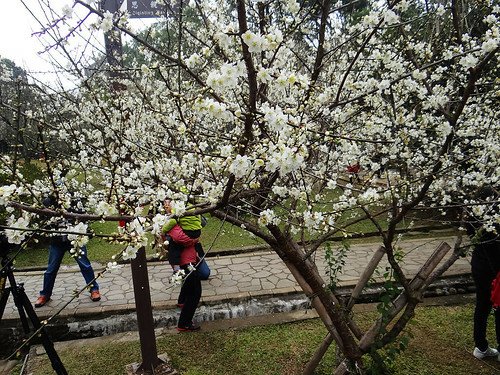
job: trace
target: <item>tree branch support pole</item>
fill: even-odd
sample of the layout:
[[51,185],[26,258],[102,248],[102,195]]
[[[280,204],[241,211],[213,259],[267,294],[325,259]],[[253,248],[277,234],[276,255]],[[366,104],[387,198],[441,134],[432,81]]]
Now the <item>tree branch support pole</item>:
[[157,351],[151,300],[146,258],[145,249],[146,248],[142,247],[138,250],[136,258],[131,261],[131,267],[136,308],[138,326],[140,341],[142,359],[142,363],[138,370],[151,371],[163,362],[158,358]]

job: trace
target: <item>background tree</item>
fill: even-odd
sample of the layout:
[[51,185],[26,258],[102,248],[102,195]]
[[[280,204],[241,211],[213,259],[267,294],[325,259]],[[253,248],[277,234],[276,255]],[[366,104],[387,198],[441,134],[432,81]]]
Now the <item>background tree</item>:
[[29,159],[34,156],[32,133],[29,125],[29,121],[24,115],[28,110],[33,97],[33,89],[29,87],[26,72],[21,68],[15,65],[15,63],[7,59],[0,59],[0,74],[2,78],[0,82],[0,118],[1,122],[3,151],[7,152],[11,147],[14,157],[18,156]]
[[[0,203],[23,209],[23,222],[31,220],[30,211],[40,212],[22,202],[37,201],[49,191],[55,191],[64,206],[73,190],[86,197],[87,209],[100,218],[114,214],[120,201],[134,202],[128,213],[139,217],[142,204],[159,207],[166,196],[172,198],[180,215],[188,202],[211,215],[243,228],[264,240],[283,260],[317,310],[328,332],[324,342],[304,371],[310,374],[330,343],[336,341],[342,356],[334,373],[365,373],[366,355],[383,368],[383,348],[394,344],[410,319],[426,288],[465,251],[458,240],[453,252],[437,267],[449,248],[443,245],[421,267],[418,277],[410,281],[403,270],[404,252],[398,246],[397,228],[412,226],[416,213],[427,208],[447,213],[453,208],[474,212],[492,232],[500,217],[492,208],[495,198],[475,199],[473,192],[486,184],[499,187],[498,55],[500,7],[488,2],[441,2],[410,3],[406,1],[362,2],[365,13],[347,20],[346,12],[362,10],[326,0],[309,5],[295,1],[194,1],[184,5],[177,18],[164,20],[175,32],[147,39],[159,26],[138,34],[132,31],[125,13],[105,14],[88,2],[76,0],[73,5],[46,14],[60,15],[45,32],[59,40],[80,82],[76,98],[61,95],[50,104],[60,116],[50,129],[41,126],[38,134],[61,135],[73,151],[67,159],[46,159],[47,177],[22,190],[22,177],[14,177],[14,187],[2,189]],[[358,328],[352,310],[355,300],[341,300],[334,285],[329,288],[314,261],[316,252],[324,251],[324,244],[339,234],[352,235],[352,224],[368,219],[379,235],[383,247],[376,252],[354,292],[362,290],[383,255],[391,264],[380,314],[369,329]],[[113,56],[129,63],[104,67],[118,74],[97,73],[85,76],[86,62],[68,48],[80,34],[67,24],[107,32],[114,26],[139,45],[136,56]],[[134,219],[123,233],[136,249],[146,241],[143,225],[157,231],[166,217],[158,215]],[[360,181],[350,182],[345,167],[359,162],[362,172]],[[83,181],[75,179],[54,183],[66,167],[74,174],[85,172]],[[112,83],[119,83],[122,91],[109,92]],[[14,226],[21,220],[14,216],[9,221]]]

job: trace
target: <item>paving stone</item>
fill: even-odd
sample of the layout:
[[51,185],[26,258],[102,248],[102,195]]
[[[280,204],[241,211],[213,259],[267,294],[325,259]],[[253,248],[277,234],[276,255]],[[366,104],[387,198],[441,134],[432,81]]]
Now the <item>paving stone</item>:
[[229,270],[234,272],[243,271],[248,271],[249,269],[249,268],[248,264],[244,263],[240,263],[236,264],[228,265]]
[[[159,292],[158,292],[153,295],[152,296],[152,301],[153,299],[156,301],[164,301],[173,299],[173,295],[169,293]],[[174,295],[177,296],[177,294]],[[133,298],[134,297],[130,298],[133,299]],[[126,299],[129,300],[131,299]]]
[[217,294],[219,295],[230,294],[238,292],[238,289],[234,287],[230,287],[225,286],[221,287],[217,290]]
[[252,275],[253,278],[265,279],[271,275],[270,271],[266,270],[262,270],[253,274]]
[[276,288],[282,288],[291,286],[295,285],[288,280],[281,280],[276,283]]
[[219,287],[223,284],[222,279],[215,279],[215,278],[209,281],[209,282],[211,286],[215,287]]
[[[250,282],[253,278],[252,276],[248,275],[242,277],[237,281],[240,283]],[[254,274],[253,276],[256,277],[258,276]]]
[[262,268],[265,264],[261,259],[254,259],[256,260],[250,259],[248,262],[248,264],[251,268],[258,269]]
[[235,280],[226,280],[223,285],[225,287],[234,287],[236,289],[238,288],[239,282]]
[[[202,299],[227,299],[236,294],[253,296],[300,292],[300,288],[278,255],[271,251],[225,256],[219,256],[207,259],[212,271],[211,279],[202,283],[203,292]],[[124,265],[105,273],[98,279],[102,295],[101,302],[92,302],[88,296],[88,291],[84,291],[82,295],[69,303],[69,307],[64,310],[61,315],[92,311],[111,311],[135,309],[133,286],[130,265]],[[63,269],[59,272],[51,301],[45,306],[35,310],[39,316],[49,317],[70,300],[74,292],[84,287],[83,278],[77,266],[71,266]],[[174,304],[181,287],[170,284],[171,268],[167,262],[148,264],[151,298],[155,304]],[[454,238],[450,237],[437,239],[426,239],[402,240],[401,247],[406,254],[403,269],[410,278],[419,268],[424,258],[428,257],[443,240],[452,245]],[[345,259],[346,263],[345,269],[338,277],[342,285],[352,285],[363,271],[366,265],[380,246],[372,243],[353,244]],[[23,282],[26,293],[33,303],[43,284],[43,271],[15,271],[16,282]],[[453,275],[470,272],[469,258],[461,258],[444,275]],[[327,283],[324,251],[319,250],[314,255],[320,273]],[[18,318],[18,313],[10,297],[4,312],[4,319]],[[381,280],[381,274],[388,262],[385,256],[378,268],[379,272],[374,274],[375,278]],[[100,267],[96,263],[95,271],[99,273]]]
[[273,289],[275,288],[275,284],[271,283],[266,280],[262,280],[261,283],[261,287],[264,289]]
[[274,276],[270,276],[266,278],[267,281],[275,285],[277,284],[277,283],[280,279],[276,276],[272,275]]
[[229,257],[225,257],[223,258],[218,258],[213,260],[214,267],[221,266],[226,266],[232,264],[232,259]]
[[133,303],[123,303],[121,304],[117,303],[115,304],[110,304],[103,306],[102,307],[102,312],[104,313],[108,313],[130,311],[135,310],[135,304]]
[[216,289],[211,289],[203,288],[202,291],[202,296],[215,296],[217,294],[215,290]]

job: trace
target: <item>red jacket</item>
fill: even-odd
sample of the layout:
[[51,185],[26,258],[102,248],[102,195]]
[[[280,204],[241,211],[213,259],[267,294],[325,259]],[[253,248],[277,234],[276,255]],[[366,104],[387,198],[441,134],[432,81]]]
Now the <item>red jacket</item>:
[[168,233],[171,237],[173,241],[185,247],[180,254],[180,265],[183,266],[192,263],[194,266],[197,262],[197,253],[195,249],[195,246],[199,238],[193,239],[187,236],[179,225],[175,225]]

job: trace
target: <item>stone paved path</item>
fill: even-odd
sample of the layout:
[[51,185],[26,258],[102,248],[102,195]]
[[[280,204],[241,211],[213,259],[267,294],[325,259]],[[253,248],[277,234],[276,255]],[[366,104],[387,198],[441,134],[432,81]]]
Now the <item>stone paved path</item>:
[[[211,280],[203,281],[203,291],[202,302],[211,303],[221,300],[235,300],[255,296],[270,295],[277,296],[302,291],[275,252],[268,251],[206,258],[212,270]],[[40,317],[51,316],[65,304],[69,303],[60,315],[66,316],[128,310],[133,311],[135,307],[130,265],[123,265],[104,274],[99,280],[102,296],[101,302],[92,302],[86,292],[71,302],[74,290],[83,286],[84,280],[77,267],[68,267],[59,271],[52,298],[46,306],[35,310]],[[179,288],[168,283],[172,270],[166,262],[148,263],[148,269],[152,303],[155,309],[174,307]],[[442,241],[446,241],[452,246],[454,242],[454,237],[411,240],[403,241],[402,246],[406,254],[404,268],[410,278],[423,262]],[[353,245],[348,254],[344,271],[340,278],[341,286],[353,285],[379,245],[371,243]],[[29,272],[15,272],[16,281],[24,284],[27,295],[34,302],[42,285],[43,271],[31,271]],[[461,258],[447,273],[447,275],[470,273],[469,258]],[[19,316],[10,297],[4,315],[5,319],[15,319]],[[323,254],[316,254],[316,261],[321,272],[325,271]],[[97,264],[95,269],[97,273],[100,269]],[[384,266],[385,257],[380,267]]]

